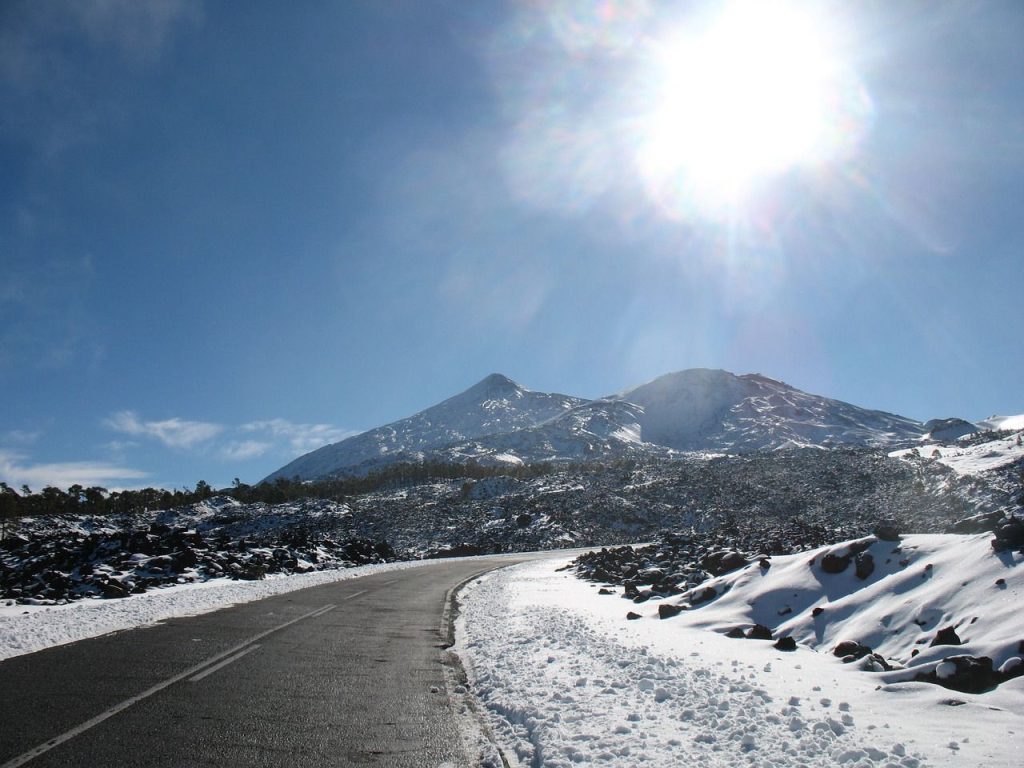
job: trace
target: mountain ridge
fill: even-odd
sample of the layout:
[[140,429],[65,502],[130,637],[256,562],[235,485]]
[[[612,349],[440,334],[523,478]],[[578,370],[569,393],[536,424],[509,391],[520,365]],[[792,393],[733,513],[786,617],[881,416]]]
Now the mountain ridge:
[[339,474],[363,474],[396,462],[428,460],[517,464],[547,461],[580,461],[679,452],[741,453],[799,447],[827,448],[842,445],[896,447],[921,439],[928,431],[923,423],[899,415],[869,409],[806,392],[759,373],[737,375],[721,369],[694,368],[669,373],[614,395],[592,399],[529,390],[501,373],[491,373],[467,389],[420,412],[304,454],[266,477],[264,482],[282,478],[308,480]]

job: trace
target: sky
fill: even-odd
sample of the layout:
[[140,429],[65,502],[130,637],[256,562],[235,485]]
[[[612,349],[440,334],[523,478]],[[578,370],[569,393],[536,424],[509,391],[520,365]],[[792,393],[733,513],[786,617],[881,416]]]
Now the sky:
[[813,393],[918,419],[1024,413],[1021,297],[1024,293],[1024,5],[1018,2],[774,2],[767,16],[742,2],[449,2],[414,0],[291,3],[134,0],[5,1],[0,10],[0,475],[11,487],[83,484],[114,488],[255,482],[307,450],[412,414],[500,371],[530,389],[593,397],[619,392],[668,372],[695,367],[762,373]]

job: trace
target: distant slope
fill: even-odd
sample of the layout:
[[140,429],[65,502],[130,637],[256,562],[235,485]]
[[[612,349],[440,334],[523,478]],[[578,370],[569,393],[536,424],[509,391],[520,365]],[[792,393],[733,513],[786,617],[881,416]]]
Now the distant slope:
[[883,445],[920,438],[925,431],[920,422],[884,412],[864,409],[844,402],[806,393],[781,382],[756,374],[738,376],[722,370],[692,369],[666,375],[621,394],[622,399],[640,405],[644,410],[640,423],[642,440],[684,451],[703,450],[736,452],[793,447],[825,447],[844,444]]
[[348,469],[381,462],[396,454],[403,454],[403,460],[417,460],[423,452],[497,433],[506,433],[536,425],[560,415],[587,401],[569,396],[529,391],[501,374],[491,374],[465,391],[412,416],[323,447],[300,457],[268,476],[264,481],[272,481],[280,477],[310,479],[326,476]]

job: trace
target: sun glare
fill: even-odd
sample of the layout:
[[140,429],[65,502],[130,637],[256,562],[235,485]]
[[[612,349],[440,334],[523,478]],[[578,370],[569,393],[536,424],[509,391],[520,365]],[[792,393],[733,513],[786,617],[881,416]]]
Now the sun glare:
[[724,4],[714,16],[692,24],[660,41],[656,57],[651,111],[645,115],[640,155],[641,170],[660,198],[671,197],[667,204],[719,209],[736,205],[756,183],[797,166],[809,166],[836,159],[848,151],[861,135],[868,110],[865,94],[842,61],[840,46],[827,22],[811,12],[807,4],[751,0]]

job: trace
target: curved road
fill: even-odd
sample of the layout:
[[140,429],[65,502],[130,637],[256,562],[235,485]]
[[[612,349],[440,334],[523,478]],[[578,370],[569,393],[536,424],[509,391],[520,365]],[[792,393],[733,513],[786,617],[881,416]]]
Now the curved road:
[[374,765],[423,768],[470,765],[459,735],[446,686],[447,594],[456,586],[480,573],[527,559],[530,555],[481,560],[445,561],[309,588],[206,614],[77,642],[0,662],[0,768],[59,766],[257,767]]

